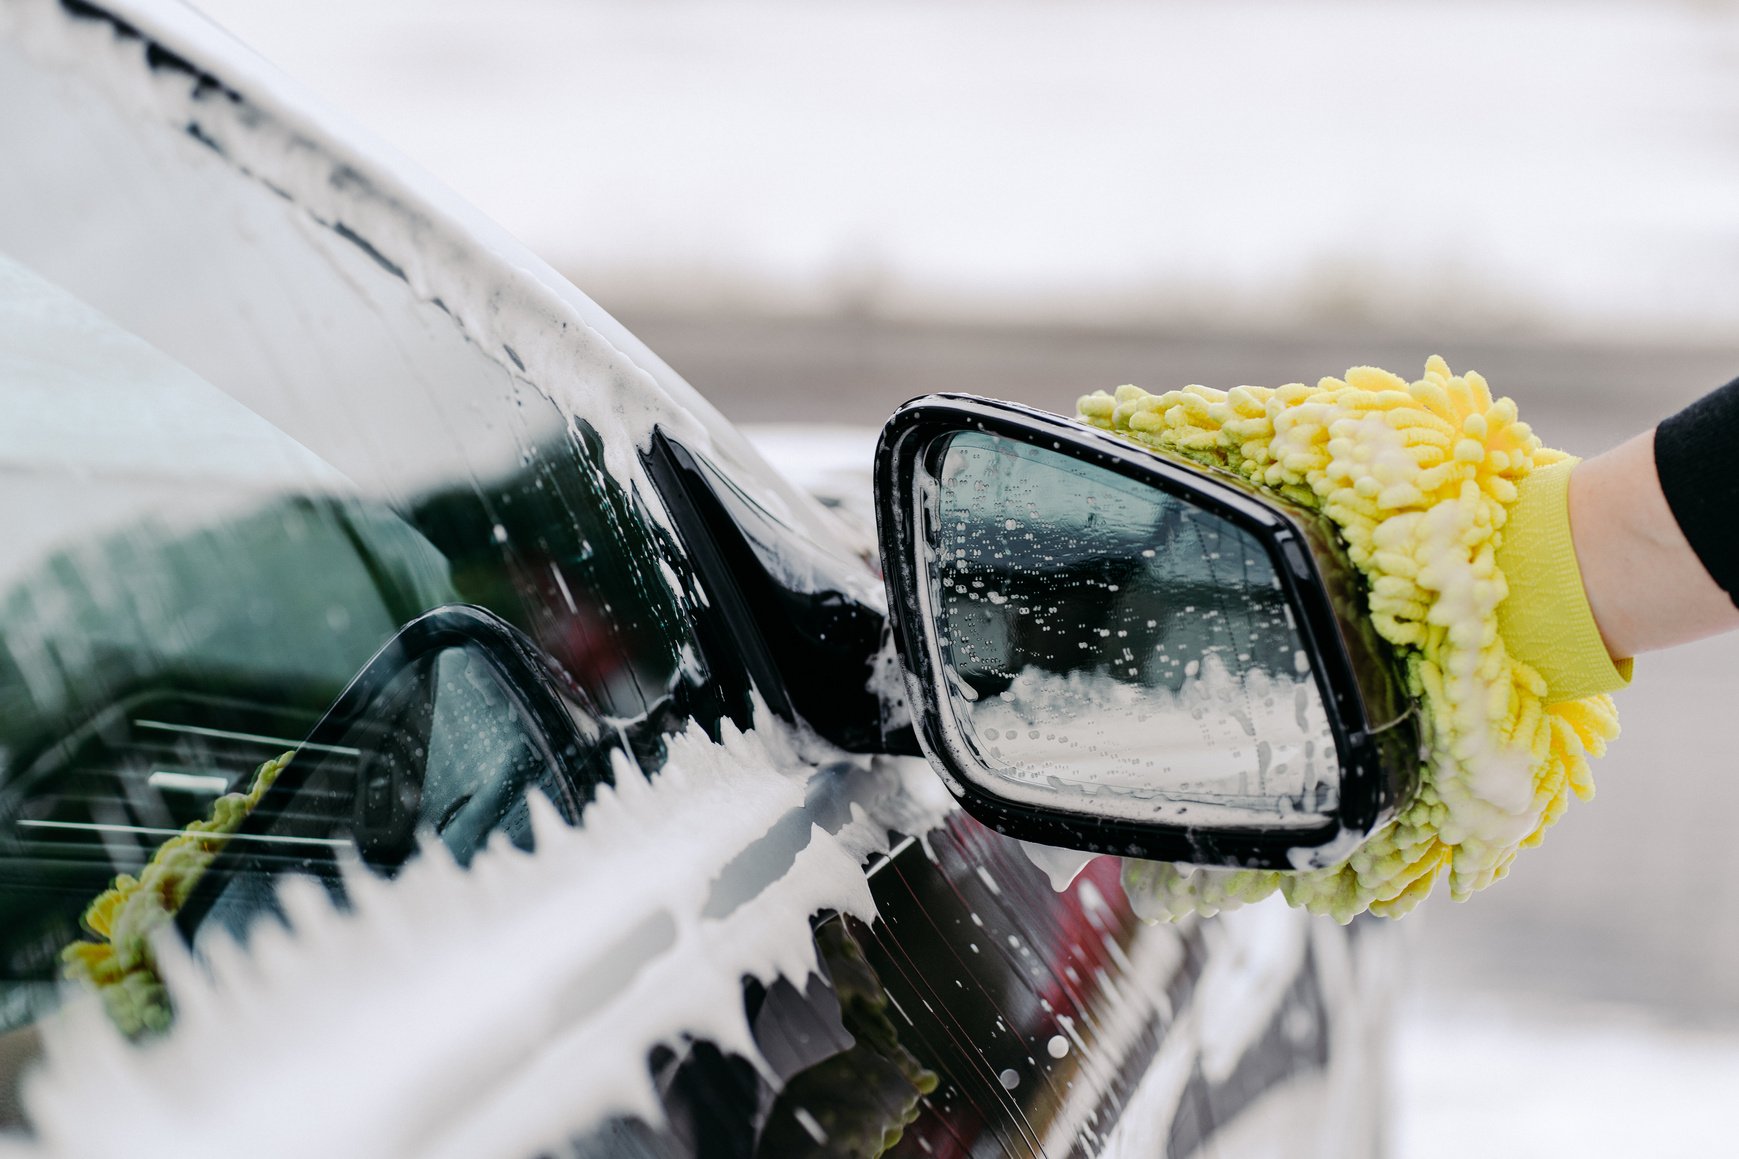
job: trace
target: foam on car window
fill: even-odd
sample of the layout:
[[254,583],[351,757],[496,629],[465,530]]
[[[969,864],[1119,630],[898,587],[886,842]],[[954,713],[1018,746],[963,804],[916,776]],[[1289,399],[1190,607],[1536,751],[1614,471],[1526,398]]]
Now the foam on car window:
[[[202,967],[169,939],[159,943],[161,971],[177,1022],[149,1051],[138,1052],[91,1003],[75,1003],[42,1025],[49,1062],[30,1087],[29,1108],[38,1134],[69,1154],[167,1150],[186,1140],[257,1138],[269,1113],[274,1154],[451,1154],[560,1152],[572,1138],[618,1115],[660,1124],[664,1114],[645,1062],[653,1046],[703,1039],[750,1060],[760,1058],[743,1008],[742,979],[805,981],[817,966],[810,916],[830,909],[871,921],[876,912],[861,863],[888,847],[889,829],[923,833],[952,808],[922,760],[900,759],[832,765],[831,778],[850,777],[848,809],[809,812],[808,840],[793,856],[777,822],[805,809],[815,765],[844,757],[781,727],[738,733],[726,722],[722,744],[695,727],[671,739],[666,765],[648,780],[619,753],[615,787],[602,787],[579,828],[567,828],[543,798],[533,797],[534,854],[494,839],[463,869],[433,846],[390,881],[357,871],[346,884],[352,910],[336,911],[321,885],[289,878],[278,895],[289,927],[270,919],[252,927],[245,952],[222,934],[210,940]],[[707,916],[716,882],[727,865],[758,886],[721,915]],[[270,1089],[284,1109],[321,1105],[323,1114],[270,1114],[256,1095]],[[307,1088],[367,1091],[370,1098],[326,1097]]]

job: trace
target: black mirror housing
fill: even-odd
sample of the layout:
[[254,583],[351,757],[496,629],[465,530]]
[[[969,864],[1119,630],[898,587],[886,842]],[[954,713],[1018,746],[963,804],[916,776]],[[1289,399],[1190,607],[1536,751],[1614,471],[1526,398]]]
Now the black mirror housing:
[[963,395],[935,395],[907,402],[883,427],[874,465],[878,526],[890,617],[923,750],[968,813],[996,830],[1026,840],[1087,851],[1213,866],[1300,870],[1338,863],[1391,818],[1416,789],[1421,758],[1419,716],[1394,657],[1366,619],[1363,582],[1324,519],[1232,476],[1139,447],[1079,423],[1018,405]]

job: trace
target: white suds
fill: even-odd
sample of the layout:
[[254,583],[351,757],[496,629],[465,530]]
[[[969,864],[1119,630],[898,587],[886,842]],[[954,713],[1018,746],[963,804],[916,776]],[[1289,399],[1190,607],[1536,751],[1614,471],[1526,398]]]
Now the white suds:
[[[829,908],[873,920],[874,908],[860,862],[868,851],[885,851],[889,818],[915,825],[907,782],[932,779],[918,762],[876,760],[827,779],[849,803],[824,802],[816,815],[850,815],[836,835],[812,821],[807,844],[793,857],[761,841],[782,817],[804,808],[813,763],[778,726],[738,735],[726,727],[725,743],[715,746],[697,727],[670,740],[668,764],[649,782],[625,761],[574,830],[541,799],[534,804],[535,854],[495,841],[464,871],[436,847],[388,882],[357,869],[349,879],[354,911],[338,913],[312,881],[290,878],[280,893],[294,933],[268,918],[253,929],[245,952],[221,934],[203,945],[208,971],[173,943],[164,943],[164,971],[178,1011],[174,1031],[144,1050],[119,1037],[93,1001],[77,1001],[43,1024],[48,1064],[27,1086],[25,1098],[38,1138],[23,1154],[93,1156],[173,1150],[184,1157],[229,1155],[240,1137],[261,1157],[331,1154],[462,1156],[550,1152],[614,1115],[662,1120],[645,1061],[653,1045],[702,1037],[760,1064],[743,1011],[742,978],[805,980],[816,964],[809,917]],[[726,906],[715,900],[725,865],[756,880]]]

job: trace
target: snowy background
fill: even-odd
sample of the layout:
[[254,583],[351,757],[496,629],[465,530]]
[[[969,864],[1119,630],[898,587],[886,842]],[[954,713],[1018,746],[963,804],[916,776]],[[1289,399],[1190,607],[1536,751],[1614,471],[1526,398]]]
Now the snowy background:
[[1728,335],[1739,304],[1738,118],[1739,19],[1718,3],[1200,3],[892,0],[614,3],[586,0],[209,1],[213,16],[488,210],[610,306],[818,313],[845,310],[902,318],[1297,325],[1351,319],[1409,326]]
[[[1487,373],[1549,440],[1584,455],[1605,448],[1739,371],[1739,7],[1729,3],[1232,2],[801,0],[203,0],[213,18],[479,205],[618,315],[736,418],[874,423],[904,397],[953,385],[1068,408],[1077,392],[1133,380],[1152,387],[1307,379],[1367,360],[1414,373],[1431,351]],[[1646,660],[1622,701],[1627,735],[1598,770],[1600,799],[1579,809],[1500,886],[1464,908],[1434,903],[1410,923],[1416,968],[1400,1029],[1397,1155],[1689,1155],[1722,1151],[1739,1074],[1739,892],[1727,854],[1739,805],[1731,712],[1739,697],[1739,642],[1723,639]]]

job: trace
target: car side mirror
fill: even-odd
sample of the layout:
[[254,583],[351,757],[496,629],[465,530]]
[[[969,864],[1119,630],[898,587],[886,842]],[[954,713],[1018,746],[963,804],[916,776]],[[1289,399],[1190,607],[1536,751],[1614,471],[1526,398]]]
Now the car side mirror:
[[1090,427],[1018,405],[941,394],[908,402],[885,424],[875,457],[878,524],[890,613],[922,747],[968,813],[1001,833],[1049,845],[1206,865],[1300,870],[1339,862],[1393,815],[1417,785],[1420,723],[1397,665],[1364,616],[1362,582],[1321,517],[1262,492],[1237,477],[1134,446]]

